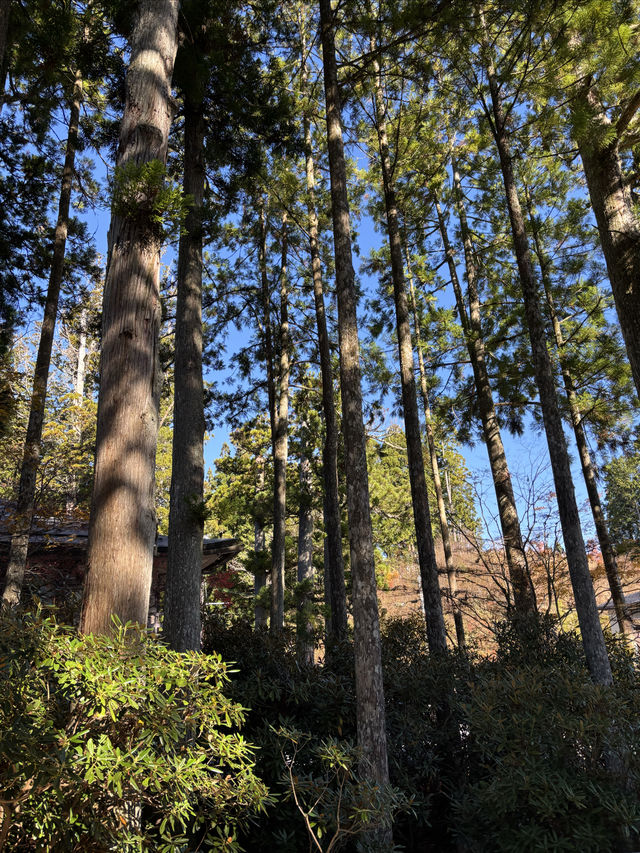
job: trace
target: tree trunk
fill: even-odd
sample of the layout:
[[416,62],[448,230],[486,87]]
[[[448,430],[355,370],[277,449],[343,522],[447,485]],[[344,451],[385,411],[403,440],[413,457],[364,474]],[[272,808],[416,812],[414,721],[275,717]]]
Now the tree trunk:
[[275,395],[275,384],[273,364],[273,345],[271,333],[271,304],[269,288],[267,265],[267,234],[266,211],[266,199],[262,197],[259,204],[259,243],[258,250],[261,285],[261,291],[263,318],[263,341],[266,370],[267,388],[272,452],[275,453],[276,422]]
[[[88,549],[88,566],[80,628],[85,633],[104,633],[110,631],[112,616],[146,625],[152,569],[156,521],[154,498],[154,475],[157,438],[159,386],[158,341],[160,318],[159,271],[161,238],[154,223],[148,197],[141,196],[135,218],[114,206],[110,231],[110,258],[104,293],[100,389],[98,407],[95,472]],[[170,85],[177,44],[178,0],[140,0],[131,39],[131,57],[126,82],[126,101],[120,134],[118,166],[166,163],[168,136],[173,112]]]
[[555,341],[572,424],[580,458],[582,470],[611,595],[619,628],[624,634],[630,636],[633,631],[633,625],[626,612],[626,605],[613,546],[609,537],[608,527],[601,504],[594,467],[592,463],[582,417],[572,376],[564,356],[565,350],[565,343],[561,327],[555,308],[549,273],[549,261],[542,245],[537,222],[532,212],[530,198],[526,195],[528,213],[546,299],[553,327]]
[[[594,140],[599,138],[599,134],[595,133],[578,139],[578,145],[598,230],[619,320],[637,390],[640,396],[640,224],[634,212],[629,185],[624,178],[620,158],[618,137],[599,147]],[[593,113],[594,121],[602,125],[610,125],[609,119],[600,112],[599,101],[592,85],[582,93],[581,102],[583,108]]]
[[205,177],[204,146],[204,120],[201,104],[193,104],[185,98],[184,117],[184,164],[183,193],[192,199],[179,242],[175,334],[174,402],[172,467],[170,495],[168,558],[163,631],[169,646],[176,651],[199,650],[201,642],[201,619],[200,596],[202,577],[202,543],[204,528],[204,436],[205,428],[202,359],[203,342],[202,323],[202,259],[203,245],[202,220]]
[[517,192],[506,122],[493,66],[489,62],[487,72],[490,90],[494,132],[499,157],[524,303],[525,314],[530,336],[536,381],[539,393],[568,565],[587,664],[593,681],[606,686],[612,683],[612,676],[601,626],[582,533],[556,391],[553,370],[546,343],[546,335],[538,299],[538,289],[533,273],[524,220]]
[[420,326],[418,316],[413,279],[408,251],[405,242],[405,254],[407,267],[410,297],[413,311],[414,329],[418,359],[421,393],[425,419],[425,423],[435,491],[449,589],[449,593],[455,628],[457,644],[460,650],[466,650],[466,641],[463,618],[458,596],[457,573],[453,560],[451,545],[450,533],[445,506],[429,401],[427,380],[421,344]]
[[[355,674],[358,742],[362,752],[362,772],[368,778],[383,784],[388,782],[388,769],[380,638],[369,498],[365,432],[363,418],[356,305],[357,301],[352,256],[346,171],[341,122],[341,109],[335,53],[331,0],[319,0],[333,222],[340,354],[340,372],[347,479],[347,500],[353,595]],[[390,834],[383,833],[379,847],[390,840]]]
[[[261,508],[255,513],[254,524],[254,549],[256,560],[254,579],[254,598],[256,602],[262,590],[266,586],[267,575],[261,558],[266,550],[266,540],[263,514]],[[263,501],[258,497],[264,489],[265,483],[265,461],[263,456],[256,457],[257,472],[256,493],[256,503],[259,507]],[[267,609],[260,604],[255,603],[254,624],[256,630],[266,629],[268,622]]]
[[303,447],[301,452],[299,465],[300,491],[299,523],[298,530],[298,553],[297,576],[298,583],[306,585],[299,591],[297,605],[297,639],[298,657],[301,663],[307,665],[314,665],[314,639],[313,626],[310,616],[310,609],[312,600],[307,587],[312,583],[314,575],[313,558],[313,527],[312,480],[311,463]]
[[392,272],[404,419],[410,484],[419,563],[425,609],[428,645],[431,653],[436,654],[446,651],[446,634],[431,525],[415,381],[409,312],[403,268],[402,249],[399,228],[396,195],[393,181],[386,127],[386,113],[379,64],[374,59],[373,67],[375,76],[374,109],[379,147]]
[[290,376],[287,277],[287,213],[282,215],[282,251],[280,277],[280,358],[279,393],[274,449],[274,528],[272,544],[271,593],[270,632],[276,635],[284,629],[285,551],[286,503],[286,477],[288,440],[289,374]]
[[441,234],[461,322],[473,371],[478,404],[495,492],[515,610],[518,615],[536,614],[536,601],[534,588],[529,575],[513,488],[496,411],[488,372],[482,327],[475,258],[463,200],[460,178],[456,162],[452,159],[455,200],[463,244],[467,276],[469,307],[468,314],[458,277],[455,259],[438,199],[435,200]]
[[4,605],[15,606],[19,604],[26,567],[29,540],[35,505],[36,479],[40,462],[48,380],[60,292],[64,271],[64,263],[80,112],[83,84],[81,74],[76,72],[70,112],[66,150],[60,192],[58,213],[47,293],[34,374],[31,402],[20,477],[14,529],[12,535],[3,598]]
[[[318,220],[315,196],[315,168],[312,150],[310,120],[306,110],[303,116],[306,156],[307,207],[309,239],[322,385],[322,398],[325,432],[323,450],[324,522],[327,544],[324,568],[329,612],[327,639],[344,639],[347,631],[347,616],[338,479],[338,435],[333,386],[333,373],[324,299],[322,272],[318,239]],[[306,41],[304,24],[300,22],[302,63],[302,96],[305,100],[307,90]]]

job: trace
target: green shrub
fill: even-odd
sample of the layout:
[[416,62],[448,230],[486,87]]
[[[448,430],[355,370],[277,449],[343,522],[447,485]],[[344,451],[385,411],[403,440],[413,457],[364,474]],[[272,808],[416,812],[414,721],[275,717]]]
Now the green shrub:
[[267,803],[267,789],[253,772],[253,751],[237,731],[244,721],[244,709],[222,695],[230,675],[219,655],[177,654],[133,627],[119,627],[111,637],[81,637],[72,629],[58,625],[53,617],[40,612],[26,615],[4,614],[0,617],[0,796],[7,851],[186,851],[199,844],[199,849],[237,850],[237,828]]

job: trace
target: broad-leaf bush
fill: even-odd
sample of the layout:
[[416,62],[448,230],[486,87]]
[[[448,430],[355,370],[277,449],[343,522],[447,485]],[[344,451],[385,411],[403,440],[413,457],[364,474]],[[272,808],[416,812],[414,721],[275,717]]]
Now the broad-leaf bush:
[[40,612],[21,616],[9,613],[0,616],[0,797],[3,821],[0,848],[9,851],[173,851],[238,849],[237,830],[268,801],[267,789],[254,773],[254,752],[238,732],[244,721],[244,710],[225,696],[229,678],[227,666],[217,654],[174,653],[136,628],[119,626],[110,637],[80,637],[73,629],[59,625],[52,616]]
[[[561,633],[551,620],[499,627],[499,649],[494,659],[451,652],[434,661],[428,654],[423,619],[383,621],[381,626],[390,775],[393,786],[412,807],[395,813],[394,839],[399,849],[413,853],[554,853],[581,851],[597,853],[640,849],[640,709],[637,659],[620,643],[607,639],[616,685],[605,690],[591,683],[578,637]],[[305,807],[326,845],[335,822],[339,776],[327,772],[319,758],[332,742],[342,751],[356,740],[352,648],[347,644],[331,651],[323,665],[301,666],[296,660],[294,636],[273,638],[240,625],[227,626],[214,617],[206,625],[207,646],[237,662],[230,686],[231,698],[248,707],[245,733],[258,746],[257,769],[278,800],[240,840],[247,850],[298,853],[309,845],[303,818],[289,793],[292,787],[287,769],[290,765]],[[362,835],[344,836],[341,851],[368,850]],[[315,790],[322,789],[325,808],[311,809]]]

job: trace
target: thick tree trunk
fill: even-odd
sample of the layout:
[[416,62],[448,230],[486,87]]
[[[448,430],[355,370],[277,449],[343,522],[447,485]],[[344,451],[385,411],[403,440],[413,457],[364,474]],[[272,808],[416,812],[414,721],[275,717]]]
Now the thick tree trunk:
[[[312,150],[310,121],[306,111],[303,117],[305,138],[308,229],[321,374],[323,410],[325,431],[323,450],[324,521],[326,541],[324,573],[330,614],[327,626],[327,638],[338,640],[347,636],[347,616],[338,479],[338,435],[333,386],[333,374],[329,338],[327,327],[318,236],[318,220],[315,196],[315,168]],[[307,86],[306,45],[304,25],[300,24],[302,44],[302,96],[305,97]]]
[[61,184],[57,222],[55,231],[53,253],[42,325],[34,375],[29,417],[19,484],[15,524],[11,539],[10,552],[3,595],[3,604],[13,606],[19,604],[26,566],[29,540],[35,505],[36,479],[40,462],[48,380],[60,292],[64,271],[64,263],[80,111],[82,96],[82,78],[79,71],[76,75],[71,104],[66,151]]
[[[358,743],[362,751],[362,770],[366,777],[383,784],[388,782],[388,768],[379,622],[371,525],[366,454],[366,438],[364,430],[356,305],[357,301],[352,255],[345,158],[342,136],[341,109],[335,53],[331,0],[319,0],[323,62],[335,256],[340,356],[340,372],[347,479],[347,500],[353,593],[355,671]],[[386,833],[380,839],[380,848],[390,840]]]
[[[104,633],[110,631],[112,616],[146,625],[156,524],[154,497],[155,456],[157,441],[159,384],[158,341],[160,318],[159,276],[160,242],[148,198],[141,197],[135,218],[113,208],[110,235],[110,260],[104,291],[101,377],[98,410],[95,472],[88,549],[88,573],[85,583],[81,628],[84,633]],[[140,0],[131,39],[131,57],[126,82],[126,103],[120,132],[119,167],[157,162],[165,164],[173,107],[170,88],[177,43],[178,0]]]
[[282,251],[280,275],[280,353],[279,394],[274,447],[274,528],[272,544],[271,593],[270,632],[275,635],[284,629],[285,552],[286,502],[286,476],[288,445],[289,378],[290,373],[289,356],[289,334],[287,280],[287,213],[282,215]]
[[[312,581],[314,576],[313,555],[313,527],[312,474],[310,461],[303,447],[301,452],[299,466],[300,490],[300,503],[299,510],[297,579],[299,584],[309,585]],[[313,625],[310,617],[311,597],[308,590],[303,587],[298,595],[297,606],[297,641],[298,657],[301,663],[312,666],[314,662],[314,640]]]
[[515,611],[519,615],[535,614],[536,610],[535,594],[528,570],[515,498],[489,378],[481,320],[480,300],[478,290],[476,262],[464,205],[459,172],[454,158],[452,162],[455,200],[462,238],[467,276],[469,308],[468,314],[458,276],[454,253],[450,243],[443,215],[437,197],[435,201],[440,230],[460,318],[473,371],[478,405],[496,497]]
[[[254,598],[256,602],[254,610],[254,625],[256,630],[266,629],[268,622],[268,616],[266,608],[258,603],[258,598],[267,581],[267,574],[261,561],[266,548],[266,539],[263,513],[259,509],[254,516],[254,549],[256,560],[256,565],[254,575]],[[265,488],[265,462],[264,457],[260,456],[256,458],[257,471],[256,493],[256,502],[259,507],[262,502],[259,496]]]
[[415,381],[409,310],[404,278],[402,252],[395,188],[393,182],[386,126],[386,112],[378,63],[374,60],[375,85],[374,92],[374,105],[383,184],[393,283],[404,420],[410,484],[419,563],[425,609],[428,643],[431,653],[436,654],[446,650],[446,634],[431,525]]
[[174,402],[172,465],[170,496],[168,557],[163,631],[169,646],[176,651],[199,650],[201,641],[201,615],[200,600],[202,576],[202,543],[204,527],[203,499],[204,481],[204,392],[202,366],[203,335],[202,330],[202,257],[203,248],[202,215],[205,180],[204,144],[204,121],[201,105],[193,105],[186,98],[184,112],[184,163],[183,192],[192,199],[179,242],[175,334]]
[[[634,212],[629,183],[625,182],[620,159],[617,134],[612,141],[600,146],[594,141],[601,137],[598,133],[578,138],[578,144],[593,210],[596,218],[600,239],[619,320],[637,390],[640,396],[640,223]],[[593,114],[593,120],[603,126],[610,125],[608,118],[601,113],[596,93],[591,85],[581,96],[582,107]]]
[[608,527],[601,504],[595,471],[591,458],[574,382],[565,357],[565,341],[555,308],[549,273],[549,261],[543,247],[537,222],[531,210],[530,201],[527,195],[527,208],[547,304],[553,327],[555,341],[573,428],[588,496],[608,582],[619,628],[625,635],[630,635],[633,630],[633,625],[626,612],[626,605],[617,565],[614,549],[609,536]]
[[410,298],[413,310],[414,330],[418,360],[421,392],[430,459],[434,484],[448,583],[450,600],[455,626],[457,644],[460,650],[466,649],[466,641],[463,618],[458,595],[457,573],[453,560],[450,532],[447,518],[430,408],[426,373],[422,351],[420,329],[413,279],[408,251],[405,243],[405,254],[407,265]]
[[587,663],[593,682],[607,686],[612,683],[612,676],[601,626],[582,533],[567,450],[557,398],[553,370],[546,343],[546,335],[538,299],[538,288],[534,277],[525,225],[516,186],[507,128],[495,72],[490,62],[487,71],[490,90],[494,133],[499,156],[511,226],[514,247],[522,289],[526,319],[530,336],[536,381],[539,393],[568,565]]

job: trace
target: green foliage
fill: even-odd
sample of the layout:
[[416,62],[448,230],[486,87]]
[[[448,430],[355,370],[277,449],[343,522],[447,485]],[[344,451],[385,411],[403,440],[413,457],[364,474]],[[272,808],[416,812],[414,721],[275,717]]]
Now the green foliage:
[[365,833],[369,836],[379,829],[390,827],[393,814],[408,804],[396,789],[390,786],[381,786],[360,777],[357,771],[360,754],[350,743],[333,738],[318,743],[311,734],[282,727],[273,730],[281,742],[281,756],[290,788],[288,794],[293,800],[302,818],[315,849],[329,853],[341,847],[347,837]]
[[640,541],[640,453],[634,452],[613,459],[604,467],[604,474],[606,494],[606,508],[608,519],[610,536],[616,545],[621,546],[627,543]]
[[[623,645],[607,639],[616,685],[606,690],[591,684],[578,636],[561,632],[550,618],[520,626],[500,625],[498,655],[492,660],[452,653],[437,661],[429,657],[422,618],[384,621],[381,625],[389,760],[391,783],[411,808],[394,813],[394,841],[408,853],[445,853],[455,850],[519,853],[525,851],[613,851],[624,836],[631,845],[640,841],[640,716],[637,708],[638,662]],[[306,813],[318,841],[326,850],[349,784],[356,731],[352,649],[348,644],[329,650],[323,666],[301,668],[297,663],[294,635],[274,639],[237,624],[229,630],[213,618],[206,623],[206,646],[238,661],[229,689],[233,698],[248,707],[246,735],[261,747],[257,754],[258,772],[279,800],[239,841],[249,850],[275,849],[287,853],[308,849],[310,836],[303,817]],[[346,851],[359,849],[363,835],[343,839]],[[340,802],[341,779],[346,784]],[[344,819],[355,814],[347,807]]]
[[116,168],[113,190],[113,213],[125,219],[137,223],[147,231],[149,238],[161,241],[170,233],[179,228],[186,217],[189,201],[180,188],[171,182],[166,182],[166,168],[160,160],[155,159],[145,163],[139,164],[132,160]]
[[5,820],[11,820],[6,849],[17,851],[175,851],[189,849],[195,838],[202,849],[237,850],[236,828],[268,801],[266,788],[253,772],[253,751],[237,731],[244,721],[244,710],[223,695],[229,677],[226,664],[216,654],[175,653],[136,629],[117,625],[112,637],[79,637],[75,630],[58,625],[53,617],[40,612],[27,615],[3,614],[0,627],[0,788]]

